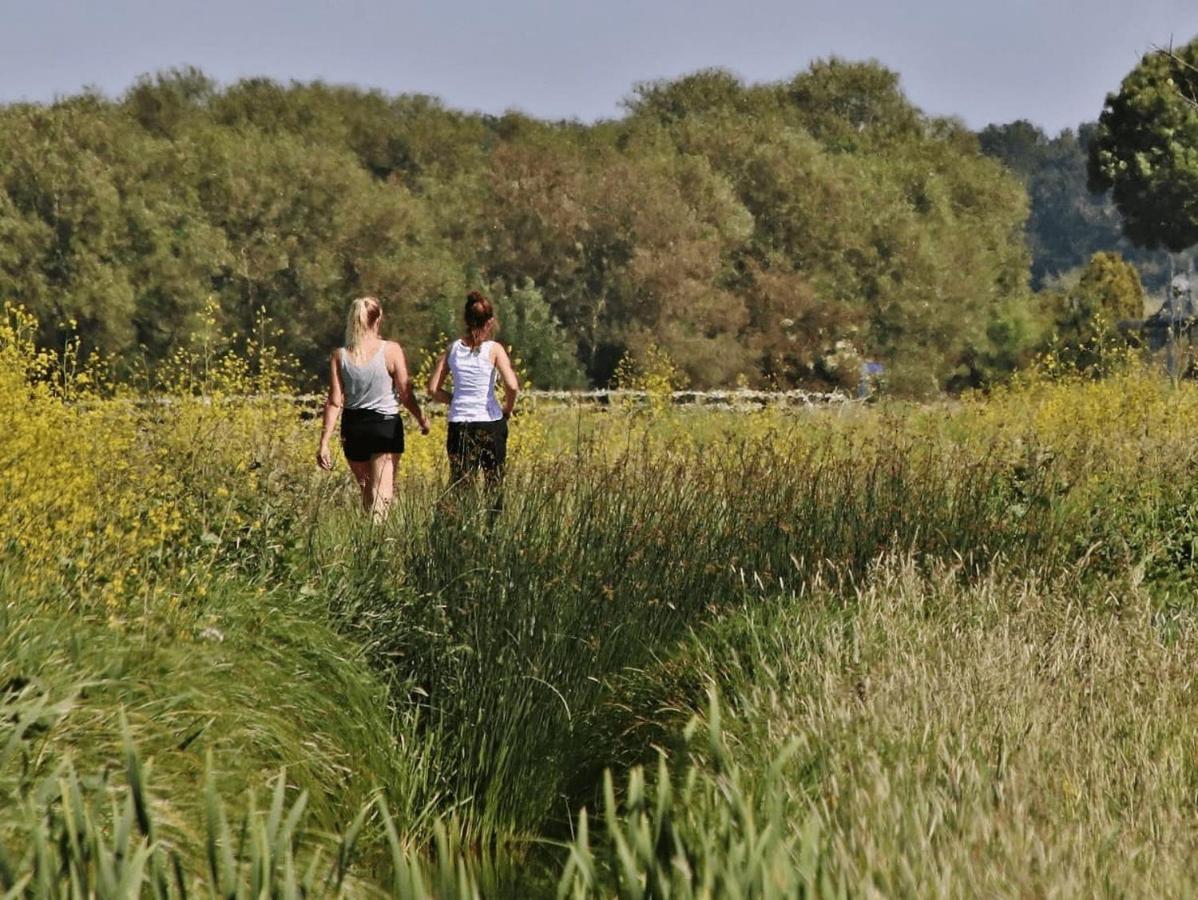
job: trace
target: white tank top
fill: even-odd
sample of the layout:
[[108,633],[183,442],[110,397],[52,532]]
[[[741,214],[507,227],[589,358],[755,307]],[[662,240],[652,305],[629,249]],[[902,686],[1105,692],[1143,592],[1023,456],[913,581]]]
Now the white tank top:
[[453,390],[449,413],[449,422],[495,421],[502,418],[502,410],[495,395],[496,371],[491,356],[492,341],[484,341],[476,348],[470,348],[462,340],[456,340],[450,345],[446,355],[447,366],[453,377]]

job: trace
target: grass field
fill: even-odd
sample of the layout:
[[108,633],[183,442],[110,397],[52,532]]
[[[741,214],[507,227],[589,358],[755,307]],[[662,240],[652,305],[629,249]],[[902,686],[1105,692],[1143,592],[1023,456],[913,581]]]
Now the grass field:
[[347,473],[315,470],[316,423],[287,406],[233,398],[287,387],[284,369],[264,347],[238,358],[181,360],[171,404],[136,402],[98,387],[102,375],[32,351],[23,318],[10,310],[0,342],[0,896],[552,896],[687,897],[1192,894],[1198,795],[1194,578],[1198,544],[1198,389],[1133,371],[1098,382],[1030,376],[983,399],[742,413],[633,406],[600,412],[541,408],[516,418],[503,514],[492,524],[477,493],[446,493],[441,434],[411,438],[390,520],[374,527],[358,512]]

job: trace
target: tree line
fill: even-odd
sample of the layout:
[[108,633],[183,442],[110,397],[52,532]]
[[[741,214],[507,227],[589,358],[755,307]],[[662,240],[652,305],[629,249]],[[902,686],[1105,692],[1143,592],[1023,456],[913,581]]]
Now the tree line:
[[[213,329],[250,339],[262,311],[276,324],[279,344],[317,378],[354,295],[381,296],[390,330],[418,352],[455,331],[461,296],[477,286],[496,298],[505,339],[516,345],[535,384],[552,388],[608,383],[622,359],[664,351],[692,385],[827,386],[855,384],[865,360],[881,362],[892,390],[917,393],[981,383],[1010,371],[1042,345],[1055,316],[1041,289],[1049,273],[1083,266],[1088,248],[1117,244],[1113,214],[1085,191],[1084,137],[1046,139],[1017,124],[975,135],[957,120],[924,115],[905,98],[894,73],[877,64],[830,59],[781,82],[749,85],[721,69],[635,87],[621,118],[589,124],[463,113],[427,96],[251,78],[223,87],[191,67],[143,77],[118,99],[87,92],[51,103],[0,106],[0,298],[17,301],[39,316],[42,344],[61,344],[70,328],[128,370],[160,366],[172,349]],[[1083,211],[1074,246],[1060,248],[1060,230],[1042,225],[1058,213],[1036,193],[1052,165],[1066,172],[1047,192]]]
[[1022,120],[985,127],[978,134],[982,152],[1000,161],[1022,180],[1028,192],[1030,209],[1026,230],[1031,260],[1031,285],[1036,290],[1073,287],[1096,252],[1114,252],[1135,267],[1146,290],[1161,292],[1173,273],[1191,270],[1195,255],[1192,251],[1172,253],[1165,249],[1139,246],[1124,234],[1124,220],[1109,190],[1102,187],[1092,190],[1088,176],[1089,161],[1099,129],[1098,122],[1088,122],[1050,136],[1030,121]]

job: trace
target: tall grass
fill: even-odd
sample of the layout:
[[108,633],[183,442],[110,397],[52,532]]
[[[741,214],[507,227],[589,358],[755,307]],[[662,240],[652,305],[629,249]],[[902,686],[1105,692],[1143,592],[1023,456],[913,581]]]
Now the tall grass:
[[441,497],[429,484],[409,485],[384,532],[330,518],[314,539],[314,566],[307,589],[328,598],[335,619],[390,679],[398,706],[420,707],[441,794],[479,835],[535,832],[571,811],[608,761],[609,749],[596,737],[610,732],[610,677],[667,653],[689,626],[828,572],[850,582],[881,554],[904,550],[930,560],[966,560],[970,571],[981,571],[995,556],[1024,560],[1046,555],[1054,524],[1050,503],[1016,521],[1008,513],[1009,476],[999,462],[959,461],[936,450],[878,446],[872,458],[844,455],[836,445],[800,451],[733,444],[724,458],[642,452],[560,466],[529,466],[514,473],[507,486],[508,504],[498,522],[489,521],[485,496],[469,493]]
[[[865,895],[1022,896],[1190,895],[1195,887],[1190,860],[1195,850],[1192,690],[1194,610],[1165,614],[1143,586],[1124,579],[1097,581],[996,573],[964,586],[951,568],[925,575],[909,558],[881,562],[854,592],[849,610],[840,592],[818,589],[744,612],[699,630],[673,658],[635,678],[642,728],[662,728],[662,707],[672,708],[676,723],[703,709],[705,692],[717,686],[725,702],[724,741],[740,767],[739,789],[764,804],[782,804],[788,834],[797,840],[807,827],[822,836],[818,860],[830,883]],[[779,773],[779,747],[791,746]]]
[[[1134,583],[990,573],[966,584],[950,566],[926,572],[909,557],[892,557],[871,568],[846,600],[843,588],[813,582],[800,594],[779,594],[694,629],[667,660],[624,675],[630,727],[673,732],[677,742],[654,765],[601,776],[595,804],[577,812],[561,852],[546,853],[539,873],[481,858],[449,823],[433,825],[427,850],[407,846],[382,801],[367,802],[340,835],[309,831],[302,800],[284,791],[282,779],[240,818],[227,818],[216,794],[203,788],[202,859],[194,867],[160,836],[150,774],[135,774],[132,753],[110,813],[86,799],[109,795],[68,772],[52,787],[23,794],[29,832],[7,858],[8,884],[39,896],[53,895],[51,880],[69,895],[70,879],[140,878],[145,895],[177,896],[214,890],[226,896],[325,894],[460,897],[484,896],[759,897],[886,895],[1002,896],[1067,895],[1189,894],[1195,887],[1190,864],[1198,839],[1193,827],[1192,614],[1163,618],[1158,604]],[[383,854],[364,854],[361,838],[373,829],[383,832]],[[37,722],[45,711],[27,698],[18,722]]]
[[[163,891],[456,895],[694,896],[853,893],[1027,893],[1133,891],[1137,876],[1187,890],[1179,859],[1192,848],[1184,822],[1193,730],[1185,715],[1198,499],[1189,476],[1198,451],[1198,391],[1134,375],[1100,384],[1030,383],[992,397],[939,405],[810,413],[628,412],[531,416],[512,428],[529,439],[514,456],[499,517],[478,489],[446,490],[437,445],[413,436],[390,520],[378,527],[359,514],[345,473],[325,478],[312,470],[313,427],[289,410],[217,396],[142,407],[95,398],[83,404],[46,388],[0,333],[1,403],[15,426],[0,437],[0,455],[23,463],[0,471],[0,674],[0,846],[8,851],[8,888],[36,895],[68,892],[86,869],[89,889]],[[79,473],[56,450],[74,440],[106,464]],[[147,762],[145,777],[131,779],[127,740]]]

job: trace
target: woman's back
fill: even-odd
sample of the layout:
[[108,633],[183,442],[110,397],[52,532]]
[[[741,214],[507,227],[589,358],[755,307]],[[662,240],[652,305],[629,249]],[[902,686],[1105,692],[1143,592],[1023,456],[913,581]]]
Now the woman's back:
[[455,340],[446,352],[446,364],[453,377],[454,386],[449,412],[449,422],[495,421],[502,418],[502,411],[495,395],[496,370],[492,358],[492,341],[487,340],[472,348],[461,340]]
[[346,347],[340,350],[340,369],[345,409],[368,409],[387,415],[396,415],[400,411],[392,376],[387,367],[386,358],[386,342],[380,341],[377,351],[360,363],[355,363]]

